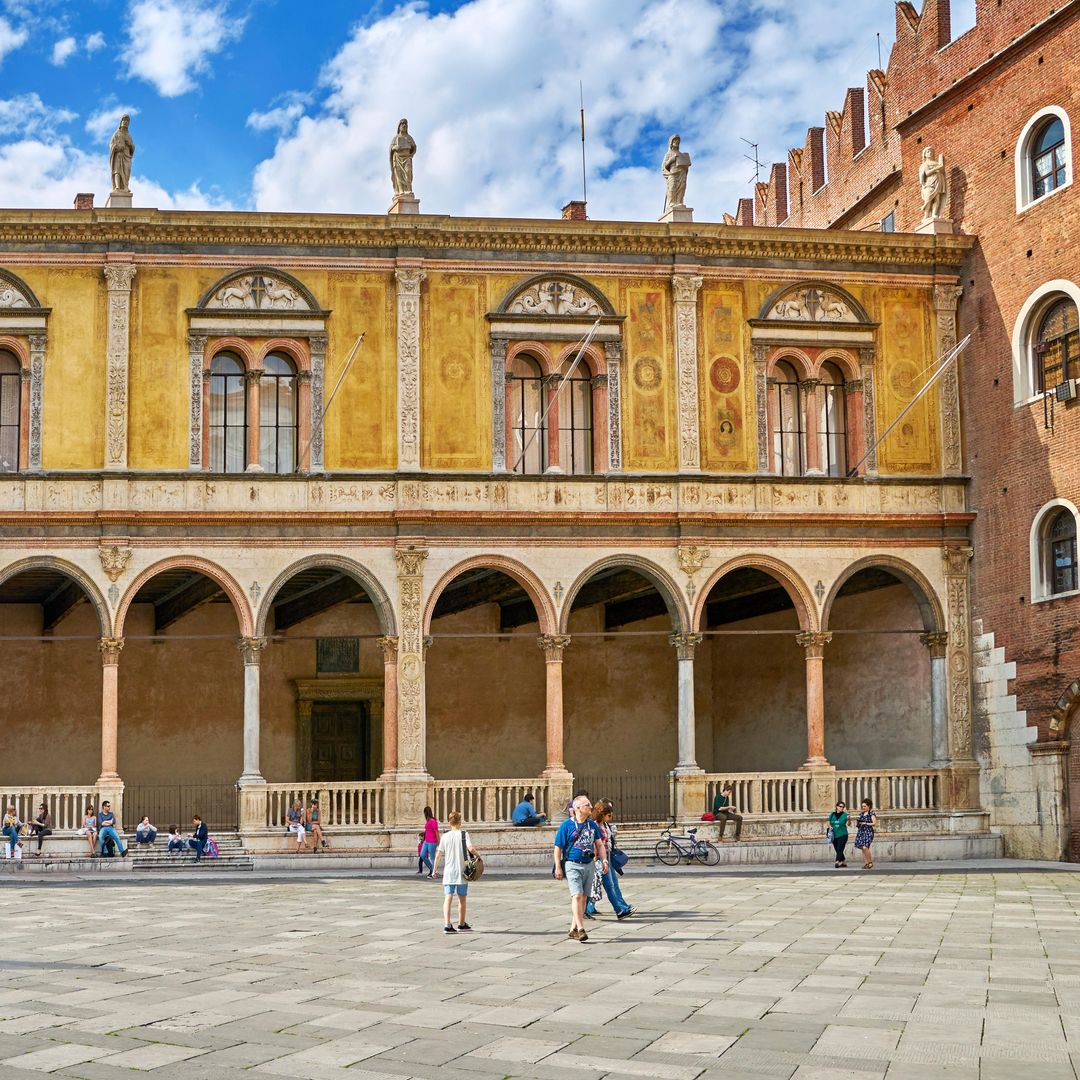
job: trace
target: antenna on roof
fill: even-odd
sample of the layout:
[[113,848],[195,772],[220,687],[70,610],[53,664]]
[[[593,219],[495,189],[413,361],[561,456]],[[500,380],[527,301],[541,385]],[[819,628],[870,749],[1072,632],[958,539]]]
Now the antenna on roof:
[[759,144],[754,143],[740,136],[740,140],[750,147],[753,152],[752,156],[745,154],[743,156],[754,164],[755,170],[753,181],[755,184],[760,182],[761,171],[763,164],[759,159],[758,153],[759,149]]
[[585,136],[585,117],[583,101],[583,85],[581,79],[579,82],[580,118],[581,129],[582,161],[583,201],[586,205],[587,211],[586,155]]

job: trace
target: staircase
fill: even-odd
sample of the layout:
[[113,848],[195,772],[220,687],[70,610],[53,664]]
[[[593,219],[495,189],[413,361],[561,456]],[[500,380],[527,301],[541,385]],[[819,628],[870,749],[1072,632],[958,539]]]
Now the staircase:
[[[167,833],[159,835],[154,845],[148,847],[131,843],[129,848],[133,873],[192,871],[195,867],[195,853],[189,849],[182,853],[167,851]],[[197,868],[207,867],[219,871],[251,871],[255,868],[252,858],[245,852],[238,833],[232,832],[215,833],[211,836],[219,848],[219,857],[215,859],[204,856]]]

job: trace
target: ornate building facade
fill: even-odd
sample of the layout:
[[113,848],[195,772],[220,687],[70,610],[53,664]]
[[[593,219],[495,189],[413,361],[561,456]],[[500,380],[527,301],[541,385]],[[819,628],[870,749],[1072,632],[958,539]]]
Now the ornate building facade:
[[959,273],[973,242],[965,237],[738,229],[708,225],[263,215],[86,209],[0,215],[0,353],[5,471],[0,477],[0,638],[11,680],[4,716],[21,753],[5,758],[3,789],[31,801],[47,789],[64,815],[82,799],[107,794],[138,816],[162,788],[240,789],[234,823],[250,836],[279,836],[284,801],[322,791],[328,820],[406,844],[423,803],[460,806],[474,822],[503,822],[523,789],[556,808],[576,778],[642,801],[641,816],[699,817],[717,780],[730,775],[758,822],[810,822],[837,797],[873,793],[902,836],[986,835],[973,742],[969,576],[970,526],[956,379],[918,400],[888,440],[876,440],[913,400],[920,377],[955,340]]

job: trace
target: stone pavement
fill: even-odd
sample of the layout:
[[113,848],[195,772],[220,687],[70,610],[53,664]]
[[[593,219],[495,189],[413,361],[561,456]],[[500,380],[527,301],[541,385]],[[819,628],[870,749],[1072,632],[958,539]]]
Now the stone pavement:
[[470,895],[471,935],[442,936],[440,885],[412,878],[263,881],[207,876],[200,880],[9,880],[0,887],[4,908],[0,949],[0,1079],[55,1076],[110,1080],[139,1076],[204,1080],[530,1077],[552,1080],[746,1078],[934,1080],[1075,1078],[1080,1064],[1080,875],[1060,870],[878,874],[854,870],[828,875],[627,874],[623,885],[641,915],[618,924],[609,916],[591,924],[588,944],[568,941],[566,888],[542,876],[485,878]]

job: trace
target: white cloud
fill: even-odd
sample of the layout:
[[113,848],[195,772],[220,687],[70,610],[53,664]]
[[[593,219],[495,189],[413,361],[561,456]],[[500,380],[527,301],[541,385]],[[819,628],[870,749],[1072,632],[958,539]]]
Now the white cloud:
[[103,33],[99,31],[91,34],[86,38],[83,46],[86,52],[90,54],[104,47],[107,42]]
[[17,29],[5,18],[0,15],[0,64],[6,55],[23,45],[29,36],[27,31],[21,28]]
[[60,125],[69,123],[76,118],[77,114],[69,110],[46,105],[36,93],[27,93],[8,99],[0,99],[0,136],[17,135],[21,137],[43,134],[52,138]]
[[717,220],[752,190],[740,135],[760,143],[763,161],[783,160],[789,145],[802,145],[807,124],[822,124],[824,111],[842,106],[844,86],[862,83],[866,67],[876,63],[874,31],[891,27],[891,5],[846,5],[840,20],[830,0],[797,5],[777,0],[549,0],[540,18],[536,5],[519,0],[472,0],[451,14],[433,14],[420,0],[412,0],[383,17],[358,24],[321,74],[321,104],[298,110],[296,100],[250,116],[250,127],[282,131],[272,155],[258,166],[253,177],[253,198],[258,209],[383,212],[392,198],[386,152],[398,118],[407,115],[418,146],[414,186],[426,212],[552,217],[566,200],[580,196],[578,79],[584,80],[588,127],[590,217],[655,220],[662,212],[664,188],[658,169],[670,134],[678,131],[693,159],[687,196],[699,220]]
[[253,111],[248,117],[246,122],[249,127],[259,132],[276,131],[283,133],[293,128],[297,120],[304,114],[306,106],[312,101],[311,95],[293,91],[281,96],[273,107],[265,111]]
[[165,97],[178,96],[196,88],[195,76],[207,71],[208,59],[241,34],[246,19],[228,16],[225,6],[202,0],[131,0],[128,21],[128,73],[150,83]]
[[68,36],[61,39],[56,42],[53,47],[51,57],[51,63],[56,66],[63,66],[70,57],[77,51],[78,47],[75,37]]
[[110,99],[104,106],[90,115],[85,122],[85,129],[97,143],[107,143],[117,128],[121,117],[125,114],[133,118],[138,114],[139,110],[136,106],[115,103],[115,99]]

